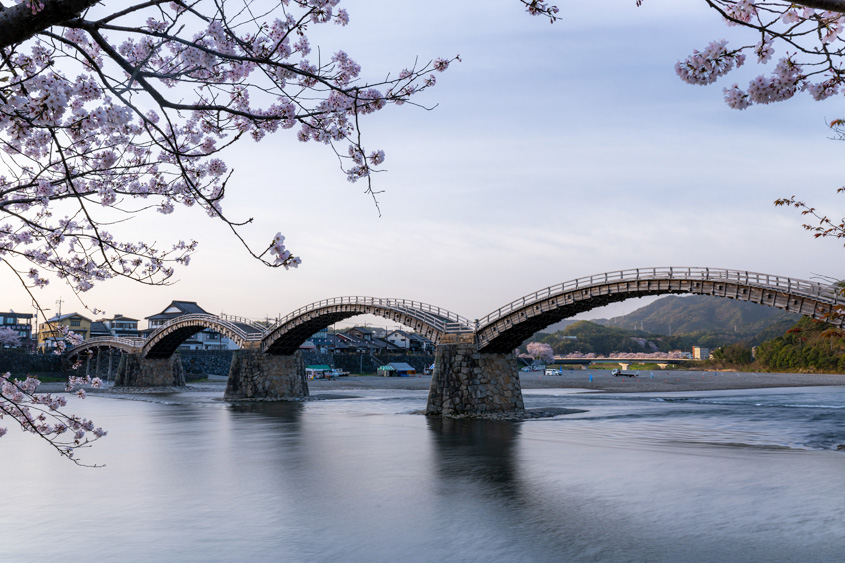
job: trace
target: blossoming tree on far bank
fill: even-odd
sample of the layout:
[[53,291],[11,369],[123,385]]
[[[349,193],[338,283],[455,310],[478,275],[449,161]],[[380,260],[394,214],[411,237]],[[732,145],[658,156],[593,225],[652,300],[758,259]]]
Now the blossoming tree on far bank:
[[8,327],[0,327],[0,348],[8,347],[13,348],[19,346],[21,342],[18,333],[14,330]]
[[554,359],[554,353],[552,348],[548,343],[533,342],[529,342],[526,347],[528,356],[533,359],[545,363],[551,363]]

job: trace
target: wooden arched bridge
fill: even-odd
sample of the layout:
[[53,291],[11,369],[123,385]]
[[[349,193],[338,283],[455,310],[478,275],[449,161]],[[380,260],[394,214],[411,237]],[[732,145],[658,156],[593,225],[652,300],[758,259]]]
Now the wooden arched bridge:
[[[171,359],[180,344],[203,329],[215,330],[237,343],[243,353],[233,361],[226,396],[284,398],[292,394],[308,395],[301,360],[293,361],[299,347],[316,332],[346,318],[369,313],[405,325],[433,341],[437,346],[438,361],[429,401],[429,411],[445,414],[491,412],[521,408],[522,400],[511,352],[534,333],[554,323],[590,309],[636,297],[667,294],[700,294],[758,303],[844,326],[845,315],[831,315],[845,308],[845,296],[833,285],[773,275],[726,269],[691,267],[663,267],[622,270],[584,277],[550,286],[513,301],[480,319],[471,320],[442,308],[412,300],[353,296],[327,299],[296,309],[267,329],[241,318],[199,314],[183,315],[158,328],[146,340],[102,337],[88,340],[68,350],[70,357],[89,350],[114,349],[134,358],[138,366],[121,370],[137,374],[123,378],[124,385],[148,385],[171,381]],[[502,383],[517,389],[511,400],[503,402],[497,393],[508,393],[508,389],[494,389],[491,401],[478,401],[479,390],[467,391],[474,386],[501,387]],[[156,362],[160,364],[149,379],[139,374]],[[486,383],[477,376],[480,371],[497,374]],[[278,381],[293,377],[297,380],[283,384]]]
[[[556,322],[594,308],[636,297],[667,294],[700,294],[751,302],[774,307],[824,321],[837,305],[845,306],[845,298],[831,285],[774,275],[725,269],[693,267],[664,267],[631,269],[605,273],[568,281],[542,289],[513,301],[480,319],[476,328],[479,350],[486,352],[506,352],[512,350],[533,334]],[[831,321],[841,326],[845,319],[840,317]]]

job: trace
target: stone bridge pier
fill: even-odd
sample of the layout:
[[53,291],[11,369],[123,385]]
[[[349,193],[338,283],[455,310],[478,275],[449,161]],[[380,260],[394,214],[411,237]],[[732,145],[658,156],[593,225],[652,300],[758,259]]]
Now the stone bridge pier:
[[186,385],[181,359],[175,354],[168,358],[153,359],[144,357],[139,353],[127,353],[122,355],[115,378],[115,387],[182,387]]
[[432,379],[426,411],[427,415],[450,417],[494,417],[498,415],[510,415],[525,412],[519,379],[516,357],[512,354],[490,353],[479,353],[474,334],[447,335],[443,336],[436,349],[435,369]]
[[238,350],[234,352],[226,389],[223,399],[295,400],[310,396],[306,379],[304,361],[299,351],[289,355],[277,355],[262,353],[257,350]]

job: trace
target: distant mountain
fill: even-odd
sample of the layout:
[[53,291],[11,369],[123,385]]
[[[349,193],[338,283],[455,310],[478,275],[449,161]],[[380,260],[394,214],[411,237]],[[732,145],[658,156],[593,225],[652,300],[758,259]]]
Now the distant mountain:
[[766,338],[781,334],[797,322],[802,316],[774,308],[747,302],[701,295],[683,296],[670,295],[662,298],[627,315],[613,318],[593,321],[607,326],[635,330],[640,330],[653,334],[671,335],[701,333],[756,335],[765,331],[770,334]]
[[[543,329],[542,333],[552,333],[566,329],[569,326],[579,321],[573,319],[564,319]],[[598,322],[597,320],[592,322]]]
[[576,352],[606,354],[614,351],[619,352],[634,351],[639,347],[643,351],[680,349],[688,351],[695,345],[707,347],[712,349],[739,341],[748,346],[754,346],[781,335],[795,324],[802,316],[747,302],[707,296],[671,296],[664,297],[627,315],[608,319],[599,319],[587,322],[568,319],[550,326],[528,339],[549,343],[557,354]]

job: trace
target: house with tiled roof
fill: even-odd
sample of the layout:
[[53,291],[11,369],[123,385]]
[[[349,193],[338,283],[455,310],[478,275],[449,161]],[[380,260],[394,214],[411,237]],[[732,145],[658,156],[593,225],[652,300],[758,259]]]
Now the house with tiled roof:
[[370,341],[375,338],[374,331],[368,327],[356,326],[342,332],[351,336],[357,339],[364,341]]
[[[373,336],[373,331],[364,327],[355,327],[336,334],[337,342],[343,342],[347,348],[345,351],[360,353],[378,353],[396,351],[399,349],[387,341]],[[336,346],[336,351],[340,351],[340,348]]]
[[393,345],[397,347],[410,351],[419,352],[430,352],[434,350],[434,345],[432,341],[415,333],[397,329],[390,332],[386,335],[385,339]]
[[100,321],[92,321],[90,325],[89,334],[89,338],[106,337],[113,336],[106,324]]

